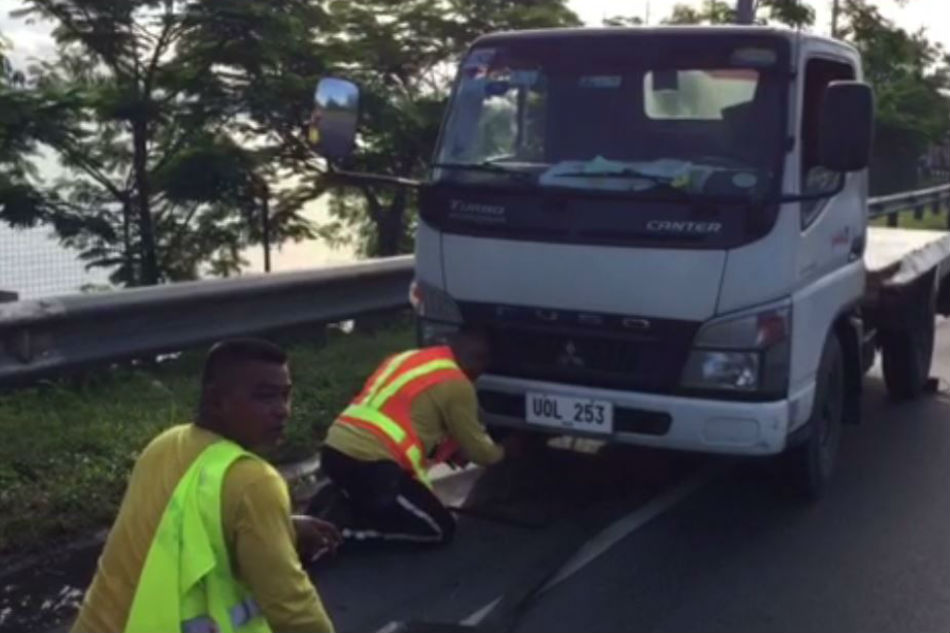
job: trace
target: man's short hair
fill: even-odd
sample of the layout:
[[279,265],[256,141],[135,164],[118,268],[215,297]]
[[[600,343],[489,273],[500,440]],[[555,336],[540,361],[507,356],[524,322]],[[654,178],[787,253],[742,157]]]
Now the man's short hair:
[[491,337],[487,329],[483,327],[470,325],[467,325],[449,337],[448,342],[456,354],[467,355],[476,350],[486,353],[490,353],[491,349]]
[[475,343],[488,346],[490,343],[490,338],[488,330],[484,327],[472,325],[465,325],[458,331],[452,334],[448,338],[449,345],[463,345]]
[[201,383],[203,388],[219,380],[225,371],[239,364],[249,362],[259,362],[283,365],[287,363],[287,355],[281,348],[265,340],[253,338],[236,338],[218,342],[211,347],[207,355],[204,366]]

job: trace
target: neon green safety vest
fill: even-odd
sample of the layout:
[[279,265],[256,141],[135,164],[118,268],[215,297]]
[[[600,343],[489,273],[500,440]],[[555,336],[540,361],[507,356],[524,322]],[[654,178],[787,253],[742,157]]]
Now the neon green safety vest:
[[221,493],[225,474],[232,463],[243,457],[258,458],[229,440],[219,440],[206,448],[192,464],[176,486],[150,546],[134,597],[124,633],[270,633],[270,628],[250,593],[232,574],[230,560],[224,538],[221,514]]

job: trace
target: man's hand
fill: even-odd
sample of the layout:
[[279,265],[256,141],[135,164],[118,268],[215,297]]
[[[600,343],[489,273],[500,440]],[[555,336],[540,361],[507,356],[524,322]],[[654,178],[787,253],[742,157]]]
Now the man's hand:
[[449,466],[454,469],[464,468],[471,463],[461,450],[459,450],[452,454],[446,461]]
[[311,561],[321,552],[325,550],[332,554],[336,551],[342,540],[339,530],[331,523],[305,515],[292,515],[292,520],[296,534],[298,554],[302,562],[306,563]]
[[499,444],[504,448],[505,454],[505,459],[517,459],[525,455],[525,435],[516,432],[512,432],[505,437]]

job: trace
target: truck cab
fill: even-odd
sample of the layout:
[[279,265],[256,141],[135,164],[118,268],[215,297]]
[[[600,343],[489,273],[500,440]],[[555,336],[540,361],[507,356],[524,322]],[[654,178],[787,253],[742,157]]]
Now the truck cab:
[[[841,136],[849,130],[821,128],[828,86],[861,79],[859,56],[848,44],[781,29],[729,27],[546,30],[488,35],[475,42],[462,61],[428,181],[420,194],[415,295],[423,343],[435,342],[465,323],[485,328],[493,340],[494,364],[479,384],[480,401],[488,424],[547,429],[636,444],[718,453],[762,455],[783,452],[790,435],[810,420],[816,391],[816,376],[826,338],[850,316],[863,294],[867,193],[866,159],[848,174],[822,163],[823,131]],[[869,123],[857,112],[850,135],[868,134]]]
[[[874,117],[873,94],[863,81],[859,53],[846,43],[790,30],[750,26],[556,29],[490,34],[475,40],[460,63],[428,177],[420,184],[414,282],[410,293],[422,346],[436,344],[463,327],[482,329],[491,340],[493,360],[477,386],[483,418],[489,426],[597,438],[605,441],[720,454],[762,456],[783,454],[805,494],[819,496],[832,472],[843,422],[858,422],[862,378],[880,345],[876,330],[883,323],[891,346],[891,370],[888,380],[909,396],[918,393],[928,371],[933,343],[933,298],[950,267],[950,239],[889,234],[875,258],[875,297],[899,298],[869,305],[866,251],[876,240],[868,226],[868,166]],[[887,286],[910,250],[916,259],[900,288]],[[326,104],[355,100],[346,87],[328,83]],[[352,144],[353,119],[337,148],[325,146],[325,155],[345,155]],[[923,334],[908,335],[911,320]]]

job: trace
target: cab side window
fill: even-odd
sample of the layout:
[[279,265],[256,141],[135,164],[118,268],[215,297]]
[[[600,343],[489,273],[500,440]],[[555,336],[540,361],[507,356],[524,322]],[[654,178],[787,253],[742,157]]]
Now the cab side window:
[[[821,108],[825,90],[831,81],[855,79],[854,67],[845,62],[819,58],[813,58],[808,61],[805,67],[805,84],[802,108],[801,131],[802,146],[801,151],[801,176],[800,191],[804,194],[814,194],[833,191],[842,175],[831,171],[818,164],[819,131],[818,127]],[[807,227],[818,217],[825,201],[820,199],[802,203],[802,227]]]

